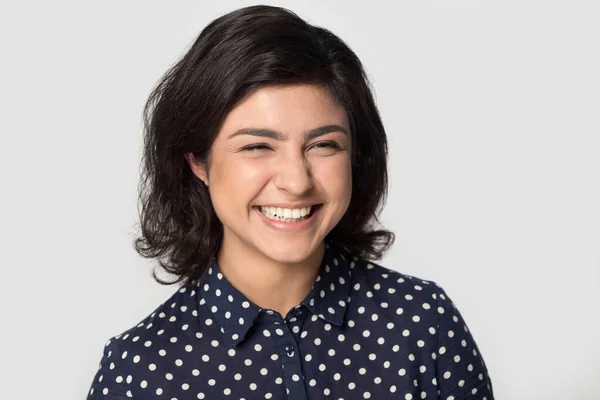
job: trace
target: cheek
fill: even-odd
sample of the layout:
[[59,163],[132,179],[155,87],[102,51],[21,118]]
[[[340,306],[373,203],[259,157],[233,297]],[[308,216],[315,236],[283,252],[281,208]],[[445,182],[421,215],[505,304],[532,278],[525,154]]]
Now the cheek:
[[214,163],[211,175],[211,184],[213,187],[213,198],[225,201],[229,203],[245,202],[251,200],[258,192],[265,183],[268,178],[268,170],[263,163],[260,163],[255,160],[230,158],[224,159],[219,163]]
[[322,163],[316,171],[315,169],[315,178],[319,180],[319,185],[329,198],[332,201],[342,204],[349,204],[352,191],[352,172],[350,160],[347,158],[340,158],[328,163]]

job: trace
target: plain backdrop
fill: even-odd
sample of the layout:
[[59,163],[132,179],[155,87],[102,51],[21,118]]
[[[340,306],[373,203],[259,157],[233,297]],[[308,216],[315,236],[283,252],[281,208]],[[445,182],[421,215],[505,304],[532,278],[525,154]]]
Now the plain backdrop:
[[[268,2],[287,7],[314,24],[328,28],[345,40],[363,61],[371,79],[390,141],[390,192],[381,221],[398,236],[395,245],[379,264],[417,277],[435,281],[447,290],[465,319],[488,365],[497,399],[600,399],[600,84],[600,1],[317,1]],[[253,3],[248,1],[0,1],[0,219],[1,312],[0,327],[0,399],[84,399],[108,338],[133,326],[178,289],[157,284],[150,278],[154,262],[140,258],[131,246],[137,220],[137,188],[142,135],[141,111],[148,94],[163,73],[182,56],[205,25],[222,14]]]

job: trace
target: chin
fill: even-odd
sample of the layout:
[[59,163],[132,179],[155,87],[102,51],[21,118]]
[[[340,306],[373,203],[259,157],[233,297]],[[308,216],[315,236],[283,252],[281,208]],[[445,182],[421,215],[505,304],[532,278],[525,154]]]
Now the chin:
[[290,264],[301,263],[308,259],[318,247],[318,244],[308,243],[301,244],[299,243],[286,243],[282,241],[281,245],[271,243],[267,244],[266,248],[263,247],[262,251],[265,256],[275,261],[282,263],[288,263]]

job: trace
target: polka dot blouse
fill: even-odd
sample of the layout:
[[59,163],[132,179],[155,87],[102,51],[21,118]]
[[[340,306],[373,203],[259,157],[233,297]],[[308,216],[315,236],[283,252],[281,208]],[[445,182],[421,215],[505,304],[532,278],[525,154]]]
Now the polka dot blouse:
[[284,317],[277,311],[261,308],[250,301],[225,278],[214,261],[203,277],[182,287],[136,326],[109,339],[88,393],[87,400],[146,399],[188,400],[197,399],[286,399],[290,400],[419,399],[493,399],[492,383],[482,356],[462,316],[444,290],[435,283],[397,272],[356,257],[328,243],[319,274],[308,296]]

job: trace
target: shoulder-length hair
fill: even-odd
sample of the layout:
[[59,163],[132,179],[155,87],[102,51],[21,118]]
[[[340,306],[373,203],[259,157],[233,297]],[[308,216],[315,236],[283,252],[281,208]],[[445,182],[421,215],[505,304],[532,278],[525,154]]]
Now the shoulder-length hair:
[[144,107],[144,142],[138,200],[141,234],[134,239],[134,249],[144,258],[157,258],[160,267],[178,277],[170,282],[162,281],[153,270],[153,278],[161,284],[188,283],[202,276],[219,248],[224,229],[214,210],[207,187],[193,173],[183,155],[192,152],[197,162],[210,166],[210,150],[226,115],[244,97],[265,85],[292,84],[315,84],[325,89],[346,111],[351,129],[352,153],[352,197],[346,213],[325,239],[364,259],[379,260],[393,243],[394,233],[376,228],[387,194],[387,141],[383,125],[371,91],[371,86],[359,58],[342,40],[327,29],[311,25],[288,9],[269,6],[250,6],[233,11],[216,19],[206,26],[183,57],[164,74],[152,91]]

